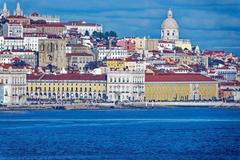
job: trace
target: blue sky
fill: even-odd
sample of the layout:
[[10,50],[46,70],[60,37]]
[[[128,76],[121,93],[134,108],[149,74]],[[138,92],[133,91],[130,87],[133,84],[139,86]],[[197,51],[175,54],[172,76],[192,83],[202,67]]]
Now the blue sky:
[[[99,23],[103,24],[105,30],[114,30],[121,36],[149,36],[155,38],[160,38],[160,27],[162,22],[166,17],[167,8],[172,8],[175,18],[179,24],[180,28],[180,37],[191,39],[194,44],[198,44],[203,49],[222,49],[234,52],[240,56],[240,0],[86,0],[19,0],[23,9],[25,14],[29,14],[36,11],[42,14],[59,15],[63,21],[74,20],[82,20]],[[9,9],[12,11],[16,4],[17,0],[6,0]],[[3,4],[4,1],[0,0]]]

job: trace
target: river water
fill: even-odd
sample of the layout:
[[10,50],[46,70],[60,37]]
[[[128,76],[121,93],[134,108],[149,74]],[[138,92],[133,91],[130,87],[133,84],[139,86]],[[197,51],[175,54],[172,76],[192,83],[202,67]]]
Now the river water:
[[180,159],[223,159],[240,160],[240,109],[224,109],[202,108],[177,108],[148,109],[150,110],[140,109],[106,110],[50,111],[35,111],[13,112],[0,112],[0,160],[74,160],[83,159],[96,160],[103,159],[136,160],[140,159],[145,160],[169,159],[173,160]]

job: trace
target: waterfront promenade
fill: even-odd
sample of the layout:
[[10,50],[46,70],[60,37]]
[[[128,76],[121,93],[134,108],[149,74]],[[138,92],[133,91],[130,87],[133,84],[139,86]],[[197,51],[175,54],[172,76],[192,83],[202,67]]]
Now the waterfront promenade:
[[86,110],[107,109],[127,109],[136,108],[141,109],[141,108],[145,109],[169,107],[202,107],[223,108],[240,108],[240,104],[239,103],[235,103],[215,102],[132,102],[128,103],[123,103],[119,104],[111,103],[88,103],[68,104],[62,104],[64,105],[58,104],[42,104],[36,105],[38,104],[33,105],[19,106],[13,106],[15,105],[4,107],[0,107],[0,111],[17,110],[42,110],[55,109],[80,110]]

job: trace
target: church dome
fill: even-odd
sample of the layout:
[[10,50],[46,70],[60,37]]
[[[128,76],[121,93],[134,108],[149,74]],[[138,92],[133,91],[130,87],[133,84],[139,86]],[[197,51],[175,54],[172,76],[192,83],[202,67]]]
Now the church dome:
[[169,9],[167,17],[169,17],[167,19],[163,21],[161,28],[164,29],[178,29],[179,27],[176,21],[173,17],[173,13],[172,13],[171,9]]

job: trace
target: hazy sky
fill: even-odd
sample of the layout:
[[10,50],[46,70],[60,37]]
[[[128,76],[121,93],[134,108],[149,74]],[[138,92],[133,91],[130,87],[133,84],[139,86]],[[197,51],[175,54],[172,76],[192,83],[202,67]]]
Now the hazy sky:
[[[229,51],[233,51],[239,55],[240,55],[240,0],[19,0],[24,11],[24,14],[29,14],[36,11],[42,14],[59,15],[63,21],[74,20],[81,20],[100,23],[104,25],[104,30],[114,30],[121,36],[149,36],[155,38],[160,38],[160,27],[163,20],[165,19],[168,8],[172,8],[174,16],[180,27],[180,37],[191,39],[194,44],[198,44],[203,49],[224,49]],[[11,13],[15,7],[17,0],[6,0]],[[0,0],[2,5],[4,1]]]

